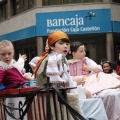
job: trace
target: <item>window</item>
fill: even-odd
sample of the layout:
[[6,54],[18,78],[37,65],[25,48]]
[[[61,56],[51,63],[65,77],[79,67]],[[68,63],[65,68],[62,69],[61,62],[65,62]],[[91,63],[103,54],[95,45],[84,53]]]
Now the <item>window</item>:
[[112,0],[112,2],[116,3],[120,3],[120,0]]
[[21,0],[21,4],[20,2],[21,6],[21,11],[24,11],[28,9],[28,0]]
[[57,5],[62,4],[62,0],[43,0],[43,6],[50,5]]
[[35,0],[11,0],[11,1],[13,5],[13,15],[15,15],[22,12],[27,10],[33,7],[34,7],[35,4]]
[[14,56],[16,61],[17,60],[18,60],[20,52],[22,54],[26,54],[27,56],[27,60],[25,62],[25,66],[24,66],[26,70],[27,73],[30,69],[29,62],[33,57],[37,56],[37,51],[36,42],[36,38],[30,38],[26,39],[18,41],[14,41],[13,43],[15,47],[15,56]]
[[6,19],[7,17],[7,10],[6,12],[7,8],[7,1],[3,0],[5,1],[0,2],[0,21]]
[[64,5],[65,4],[74,3],[82,3],[82,0],[63,0]]
[[97,2],[103,2],[103,0],[43,0],[43,6],[50,5],[57,5],[66,4],[79,3],[84,3]]
[[13,15],[15,15],[19,13],[20,13],[21,9],[20,11],[20,0],[13,0]]
[[28,0],[28,8],[33,8],[35,4],[35,0]]
[[103,2],[103,0],[83,0],[84,3],[88,3],[95,2]]

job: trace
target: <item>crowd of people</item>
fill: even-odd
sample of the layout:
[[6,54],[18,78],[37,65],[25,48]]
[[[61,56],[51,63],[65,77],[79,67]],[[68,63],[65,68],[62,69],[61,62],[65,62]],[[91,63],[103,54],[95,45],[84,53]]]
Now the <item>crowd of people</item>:
[[[83,115],[86,119],[97,120],[120,120],[120,93],[120,52],[116,65],[106,59],[101,59],[101,63],[98,64],[90,58],[86,56],[86,52],[85,45],[80,42],[72,42],[71,44],[68,35],[61,31],[53,31],[48,37],[45,49],[47,50],[40,56],[36,56],[28,63],[32,69],[33,73],[26,73],[24,69],[24,65],[27,58],[27,55],[19,55],[18,61],[13,60],[14,54],[14,48],[11,42],[7,40],[0,41],[0,86],[4,86],[4,88],[18,87],[20,86],[24,87],[25,82],[29,80],[36,80],[36,85],[41,86],[47,82],[47,77],[49,77],[51,83],[59,85],[65,87],[65,86],[76,87],[76,89],[71,89],[69,92],[73,93],[78,95],[80,103],[79,108],[83,111]],[[70,50],[73,59],[66,60],[66,56]]]

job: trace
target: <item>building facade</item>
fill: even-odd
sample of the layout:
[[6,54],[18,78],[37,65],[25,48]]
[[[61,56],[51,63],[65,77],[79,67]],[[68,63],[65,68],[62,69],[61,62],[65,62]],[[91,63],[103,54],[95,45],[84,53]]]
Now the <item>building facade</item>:
[[[18,58],[18,53],[26,53],[28,58],[27,64],[34,56],[38,55],[40,56],[44,50],[45,43],[48,35],[55,30],[61,30],[68,34],[70,41],[80,41],[84,43],[86,47],[87,56],[99,63],[102,58],[106,58],[111,61],[116,60],[118,52],[120,49],[120,0],[0,0],[0,41],[6,39],[12,41],[15,47],[15,58]],[[28,64],[25,65],[27,71],[29,68]]]

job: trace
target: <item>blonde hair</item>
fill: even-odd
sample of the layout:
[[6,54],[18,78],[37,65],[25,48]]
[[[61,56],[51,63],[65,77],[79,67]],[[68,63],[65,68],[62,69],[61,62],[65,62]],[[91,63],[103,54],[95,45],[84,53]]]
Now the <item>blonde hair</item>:
[[8,40],[2,40],[0,43],[0,49],[1,49],[8,46],[12,47],[14,51],[14,49],[13,44]]

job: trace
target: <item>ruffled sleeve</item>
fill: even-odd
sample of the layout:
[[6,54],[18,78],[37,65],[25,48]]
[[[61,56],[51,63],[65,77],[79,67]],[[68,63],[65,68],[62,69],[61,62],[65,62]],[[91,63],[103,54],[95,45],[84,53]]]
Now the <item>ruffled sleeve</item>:
[[55,54],[50,54],[48,60],[48,62],[46,72],[46,74],[49,78],[50,76],[50,81],[66,81],[66,78],[64,74],[65,73],[64,70],[64,65],[65,57],[61,54],[57,54],[53,53]]
[[[97,68],[101,71],[102,71],[102,67],[95,62],[91,59],[87,57],[86,58],[86,62],[88,66],[96,67]],[[93,72],[93,71],[92,70],[92,72]]]
[[24,63],[25,63],[23,58],[19,58],[17,62],[15,62],[15,67],[16,65],[20,72],[21,71],[22,71],[24,67]]

